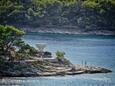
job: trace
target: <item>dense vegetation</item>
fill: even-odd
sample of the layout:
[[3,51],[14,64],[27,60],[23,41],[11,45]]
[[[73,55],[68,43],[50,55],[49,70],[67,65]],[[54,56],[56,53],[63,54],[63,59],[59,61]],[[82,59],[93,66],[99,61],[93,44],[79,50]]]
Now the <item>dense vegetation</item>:
[[19,30],[16,28],[12,26],[4,25],[6,26],[0,25],[0,61],[1,59],[6,60],[8,60],[13,61],[18,59],[19,60],[27,58],[32,55],[32,57],[34,53],[35,55],[36,51],[35,48],[34,48],[27,44],[26,45],[22,39],[23,34],[24,36],[24,32],[20,30]]
[[80,27],[80,29],[92,30],[92,29],[96,30],[100,29],[105,30],[103,29],[111,30],[115,30],[115,15],[114,17],[115,11],[115,1],[113,0],[0,0],[0,23],[3,24],[9,24],[19,26],[31,26],[38,27],[43,26],[65,26],[63,25],[75,26]]

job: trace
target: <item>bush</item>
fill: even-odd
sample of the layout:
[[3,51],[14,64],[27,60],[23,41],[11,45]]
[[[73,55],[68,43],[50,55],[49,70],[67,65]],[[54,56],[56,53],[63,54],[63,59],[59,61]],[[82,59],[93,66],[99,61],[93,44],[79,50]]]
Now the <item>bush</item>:
[[64,59],[65,52],[57,51],[56,54],[58,60],[61,61],[63,59]]
[[27,55],[28,56],[32,56],[36,54],[37,52],[37,50],[33,47],[28,44],[24,44],[19,50],[18,53],[22,53]]

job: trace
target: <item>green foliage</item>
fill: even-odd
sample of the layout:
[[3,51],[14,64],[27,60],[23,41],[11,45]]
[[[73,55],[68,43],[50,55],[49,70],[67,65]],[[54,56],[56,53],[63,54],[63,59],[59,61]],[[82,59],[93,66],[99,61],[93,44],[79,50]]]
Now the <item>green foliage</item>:
[[[6,20],[12,18],[12,19],[16,19],[17,17],[21,18],[24,17],[26,22],[27,18],[29,20],[33,19],[33,17],[38,16],[43,16],[43,14],[45,14],[46,9],[50,6],[56,5],[57,4],[62,6],[63,7],[69,7],[77,5],[77,3],[81,3],[82,1],[82,6],[95,9],[101,10],[102,13],[102,9],[106,11],[113,10],[112,8],[115,7],[115,0],[29,0],[25,1],[21,0],[0,0],[0,16],[2,16],[1,19],[5,21],[3,22],[8,22],[4,20]],[[7,15],[7,19],[6,17]]]
[[83,0],[85,1],[81,4],[85,7],[96,9],[98,9],[96,10],[103,12],[101,11],[106,12],[107,12],[111,10],[115,10],[115,0]]
[[65,58],[64,59],[65,52],[59,51],[56,52],[57,60],[60,62],[58,63],[68,66],[72,65],[71,64],[71,62]]
[[49,5],[60,4],[64,6],[69,6],[74,4],[78,1],[74,0],[29,0],[25,1],[21,0],[0,0],[0,14],[2,21],[3,19],[5,23],[6,22],[7,22],[9,21],[5,21],[6,19],[6,15],[8,20],[9,19],[12,17],[12,19],[16,19],[18,17],[20,18],[25,17],[25,19],[29,19],[29,20],[33,18],[35,16],[41,16],[43,15],[45,10]]
[[24,32],[12,26],[4,25],[6,26],[0,25],[0,55],[9,56],[11,56],[11,51],[14,51],[16,46],[16,43],[18,43],[22,42],[21,38],[24,34]]
[[[24,32],[12,26],[4,25],[6,26],[0,25],[0,55],[2,58],[3,56],[5,60],[6,57],[9,57],[10,60],[20,59],[24,58],[23,59],[26,57],[27,59],[27,57],[35,55],[37,52],[37,50],[33,47],[29,45],[24,43],[24,41],[22,41],[21,37],[25,34]],[[19,49],[17,52],[16,49]]]
[[56,54],[58,60],[62,60],[64,57],[65,53],[60,51],[57,51]]
[[81,3],[82,1],[82,5],[85,7],[99,9],[101,9],[99,10],[103,9],[108,11],[109,10],[113,7],[115,7],[115,0],[29,0],[25,1],[21,0],[1,0],[0,3],[0,16],[14,17],[18,15],[20,15],[21,18],[21,16],[25,17],[24,16],[28,18],[29,19],[34,16],[38,16],[42,15],[48,6],[50,6],[54,5],[59,4],[64,7],[64,6],[68,6],[66,7],[77,5],[77,3]]
[[[112,28],[108,30],[111,30],[114,30],[115,24],[115,16],[112,14],[115,14],[115,0],[0,0],[0,24],[7,24],[19,26],[30,26],[35,27],[46,26],[51,26],[55,25],[59,26],[66,25],[77,26],[81,28],[93,28],[97,26],[97,28],[104,27],[107,29],[108,28]],[[85,21],[87,16],[88,17],[91,18],[87,21]],[[80,19],[81,16],[82,18],[82,20],[78,20]],[[96,18],[92,18],[92,16],[94,17]],[[88,23],[88,25],[86,24],[84,23]],[[98,20],[97,18],[98,16]],[[94,26],[91,26],[92,25]]]
[[89,8],[96,8],[98,4],[99,3],[97,3],[93,1],[87,0],[85,1],[84,1],[82,5]]
[[69,6],[76,5],[78,1],[79,0],[58,0],[66,6]]
[[33,47],[28,44],[24,44],[19,50],[18,53],[22,53],[28,55],[28,56],[32,56],[36,54],[37,52],[37,50]]

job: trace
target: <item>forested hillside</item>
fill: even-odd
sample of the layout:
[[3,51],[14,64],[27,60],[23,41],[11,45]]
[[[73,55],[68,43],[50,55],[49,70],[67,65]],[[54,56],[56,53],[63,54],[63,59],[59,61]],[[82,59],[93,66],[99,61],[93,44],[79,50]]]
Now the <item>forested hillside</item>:
[[0,24],[7,24],[14,25],[18,27],[40,27],[46,27],[50,28],[51,27],[56,28],[63,29],[63,27],[67,27],[69,29],[74,28],[72,29],[77,29],[85,31],[100,30],[102,30],[115,31],[115,0],[0,0]]

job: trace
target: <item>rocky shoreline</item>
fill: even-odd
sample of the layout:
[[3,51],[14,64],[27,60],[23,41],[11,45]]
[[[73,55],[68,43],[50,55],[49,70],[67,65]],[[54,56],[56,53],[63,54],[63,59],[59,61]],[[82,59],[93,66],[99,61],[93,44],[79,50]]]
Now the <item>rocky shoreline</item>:
[[105,68],[97,67],[85,66],[84,68],[84,66],[69,64],[65,65],[65,64],[56,63],[52,63],[44,61],[45,62],[41,61],[32,61],[30,62],[8,62],[4,63],[4,66],[1,66],[0,69],[0,77],[29,77],[44,76],[58,76],[71,75],[86,74],[104,73],[109,73],[113,71],[110,70]]
[[34,32],[47,33],[53,33],[66,34],[76,34],[89,35],[115,35],[115,31],[103,30],[87,30],[79,29],[79,27],[73,26],[67,27],[69,26],[64,26],[62,27],[43,27],[33,28],[25,27],[27,28],[23,27],[22,26],[22,30],[24,30],[26,32]]

